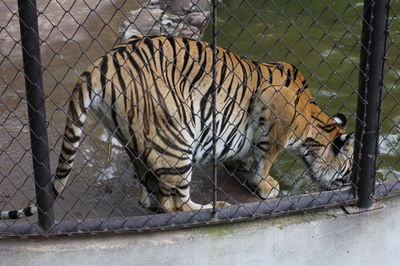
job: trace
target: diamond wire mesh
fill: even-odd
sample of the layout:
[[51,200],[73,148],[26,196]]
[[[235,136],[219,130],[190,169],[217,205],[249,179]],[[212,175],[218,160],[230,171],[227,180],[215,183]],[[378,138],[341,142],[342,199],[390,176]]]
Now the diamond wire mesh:
[[381,134],[378,143],[380,150],[378,160],[377,175],[380,186],[385,181],[395,181],[388,186],[384,185],[386,191],[390,192],[399,182],[399,175],[400,171],[399,167],[399,149],[400,145],[399,130],[399,110],[400,95],[398,89],[400,85],[400,72],[398,67],[400,60],[399,56],[400,48],[399,40],[400,32],[400,25],[399,16],[400,6],[397,1],[392,1],[388,24],[389,28],[387,42],[387,62],[385,68],[385,79],[383,91],[383,104],[381,114]]
[[[289,62],[299,67],[309,84],[317,103],[331,114],[342,112],[349,118],[349,130],[355,127],[355,107],[359,67],[360,36],[363,10],[361,2],[341,1],[330,3],[323,1],[258,1],[235,0],[218,3],[218,45],[229,49],[237,54],[259,62],[282,61]],[[205,17],[209,16],[209,11],[200,0],[192,6],[185,6],[183,1],[144,2],[120,1],[58,1],[39,2],[39,27],[41,43],[52,174],[56,169],[62,139],[68,101],[76,80],[89,64],[117,44],[130,33],[142,33],[185,34],[195,39],[200,35],[191,25],[196,17],[183,16],[193,10]],[[55,202],[57,222],[74,221],[78,224],[89,219],[96,218],[105,221],[117,217],[145,216],[141,228],[157,221],[159,214],[153,210],[142,208],[138,202],[140,191],[139,181],[133,177],[135,172],[123,146],[116,139],[112,138],[112,153],[108,159],[108,136],[114,134],[101,127],[101,120],[91,115],[86,125],[69,182],[62,195]],[[24,207],[34,199],[33,180],[24,88],[19,36],[17,6],[13,1],[1,0],[3,15],[0,35],[7,45],[0,45],[1,59],[0,84],[2,88],[0,100],[1,116],[0,122],[1,140],[1,209],[14,209]],[[276,202],[262,201],[246,184],[252,172],[240,163],[231,168],[219,161],[218,199],[234,204],[255,203],[255,208],[242,205],[248,215],[257,215],[257,209],[270,208],[272,214],[278,213],[278,206],[288,204],[290,210],[308,209],[316,204],[329,205],[335,204],[333,198],[338,196],[340,203],[349,199],[341,197],[341,190],[332,193],[327,202],[324,196],[324,189],[310,178],[309,171],[294,153],[282,152],[274,162],[271,174],[279,183],[281,189]],[[397,39],[398,31],[398,4],[394,3],[391,11],[388,59],[384,98],[385,105],[382,113],[383,133],[379,146],[388,155],[380,156],[379,173],[385,172],[378,180],[397,179],[398,127],[397,114],[398,94],[394,89],[398,86],[399,74],[396,65],[399,46]],[[191,185],[192,201],[204,204],[211,202],[213,185],[210,168],[194,163]],[[210,21],[202,39],[211,42]],[[172,214],[169,218],[179,225],[179,216]],[[140,14],[128,11],[142,7]],[[309,200],[304,206],[299,203],[308,196]],[[35,223],[36,217],[26,219],[30,223]],[[202,215],[193,213],[193,220]],[[146,19],[152,23],[145,28]],[[297,198],[289,198],[294,195],[304,195]],[[158,155],[160,161],[166,153]],[[391,100],[391,107],[385,104]],[[150,168],[144,172],[153,173]]]
[[[323,108],[328,110],[332,109],[331,114],[338,111],[343,112],[347,115],[354,116],[355,105],[344,104],[356,101],[357,80],[350,77],[358,72],[358,57],[360,41],[360,32],[362,9],[354,7],[350,3],[318,4],[311,13],[308,9],[312,1],[278,1],[266,2],[244,1],[231,2],[222,4],[222,9],[219,13],[220,25],[219,45],[228,47],[239,54],[244,54],[257,61],[266,62],[283,60],[298,65],[305,75],[318,103],[324,103]],[[296,160],[296,155],[284,153],[275,162],[272,172],[279,180],[282,188],[282,183],[286,189],[282,191],[284,195],[293,195],[293,193],[304,193],[320,191],[321,188],[317,186],[307,177],[308,173],[304,166]],[[266,13],[275,13],[276,17],[268,18],[275,23],[269,24],[261,14]],[[344,38],[348,38],[349,47],[337,47]],[[322,25],[319,20],[325,12],[325,18],[330,22]],[[295,26],[300,16],[304,27]],[[268,38],[254,39],[257,34],[274,38]],[[348,13],[347,17],[340,19],[333,9],[341,15]],[[348,128],[354,127],[354,121],[350,121]],[[341,58],[335,57],[334,54],[341,54]],[[295,178],[290,170],[295,171]],[[301,16],[305,12],[308,16]]]

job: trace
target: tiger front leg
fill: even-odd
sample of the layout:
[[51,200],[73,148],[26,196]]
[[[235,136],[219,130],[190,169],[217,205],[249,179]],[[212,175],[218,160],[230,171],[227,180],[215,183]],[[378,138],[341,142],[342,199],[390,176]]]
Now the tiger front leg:
[[[272,146],[268,152],[263,154],[258,152],[251,157],[247,159],[248,163],[253,165],[255,172],[247,181],[248,185],[255,191],[260,198],[265,199],[278,197],[280,189],[279,184],[273,177],[269,175],[272,165],[281,149],[276,145]],[[261,157],[261,160],[256,160],[253,156]]]
[[280,189],[279,184],[274,178],[269,175],[265,178],[258,175],[254,175],[249,181],[249,184],[255,191],[260,198],[264,199],[277,197],[279,194]]

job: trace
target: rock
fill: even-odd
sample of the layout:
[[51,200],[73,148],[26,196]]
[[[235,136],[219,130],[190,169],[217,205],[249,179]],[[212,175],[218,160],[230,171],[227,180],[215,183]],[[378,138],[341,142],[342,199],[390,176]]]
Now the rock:
[[160,7],[167,12],[174,13],[172,14],[185,15],[194,12],[199,12],[204,11],[202,12],[210,11],[210,2],[207,0],[160,0]]
[[193,26],[187,25],[183,25],[183,26],[180,32],[179,36],[182,37],[195,40],[199,40],[201,37],[201,32],[199,28]]
[[141,9],[129,12],[127,16],[128,20],[124,21],[119,28],[123,40],[127,39],[133,35],[138,34],[170,35],[179,36],[196,40],[200,39],[208,21],[207,19],[210,13],[210,2],[207,0],[149,0]]
[[141,8],[142,9],[132,11],[127,14],[129,19],[123,22],[120,26],[119,30],[122,34],[122,39],[126,40],[127,39],[136,34],[160,34],[160,28],[161,18],[164,12],[163,10],[154,8],[153,9]]
[[195,12],[188,14],[185,18],[187,23],[191,25],[199,28],[202,29],[207,25],[207,17],[209,16],[210,12]]

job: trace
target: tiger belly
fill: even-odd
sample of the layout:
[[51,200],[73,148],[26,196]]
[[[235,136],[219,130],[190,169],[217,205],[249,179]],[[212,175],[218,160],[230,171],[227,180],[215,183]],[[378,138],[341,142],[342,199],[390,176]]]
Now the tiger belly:
[[[235,126],[231,125],[221,134],[217,136],[215,147],[215,156],[218,161],[237,160],[245,158],[251,148],[254,129],[252,128],[245,129],[241,130],[236,128]],[[204,133],[199,136],[193,145],[194,151],[193,161],[201,164],[209,162],[213,160],[213,148],[212,133],[208,133],[206,137],[202,137]]]
[[[255,122],[257,119],[252,118],[252,116],[245,111],[247,108],[240,107],[238,104],[235,104],[230,116],[223,115],[230,103],[228,102],[221,103],[217,111],[215,127],[215,156],[218,161],[237,160],[245,158],[252,146],[256,124]],[[195,123],[197,132],[194,145],[193,161],[201,164],[209,162],[213,160],[213,139],[212,117],[210,115],[203,128],[199,127],[202,121],[198,118]],[[216,101],[221,100],[222,97],[218,97]]]
[[[245,116],[239,122],[236,116],[227,121],[222,122],[224,117],[218,115],[216,125],[218,134],[216,137],[216,159],[220,161],[244,159],[249,152],[253,142],[254,132],[255,125],[249,123],[249,117]],[[137,132],[137,134],[143,134],[143,131],[137,131],[134,125],[129,124],[127,115],[121,111],[118,105],[114,105],[115,114],[111,113],[111,104],[106,101],[99,96],[97,96],[92,100],[91,111],[124,147],[131,144],[128,140],[132,139],[131,132]],[[192,130],[196,136],[191,144],[192,152],[192,162],[202,164],[209,162],[213,159],[212,120],[210,117],[204,124],[203,128],[200,127],[201,123],[200,120],[196,121],[195,126]],[[181,127],[185,128],[183,121],[180,121]],[[134,123],[136,124],[143,125],[144,121]],[[137,138],[141,139],[145,136],[136,136]],[[137,147],[141,150],[145,147]],[[129,127],[133,127],[131,131]]]

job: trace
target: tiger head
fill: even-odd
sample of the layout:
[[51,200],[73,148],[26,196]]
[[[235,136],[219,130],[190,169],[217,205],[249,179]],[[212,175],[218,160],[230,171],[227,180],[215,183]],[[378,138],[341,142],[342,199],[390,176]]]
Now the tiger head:
[[353,158],[354,134],[348,134],[344,129],[346,122],[345,116],[341,114],[337,114],[328,120],[329,122],[324,127],[318,125],[319,130],[315,138],[308,138],[304,141],[302,157],[306,164],[313,179],[321,183],[326,189],[334,189],[339,188],[346,184],[349,184],[353,165]]

